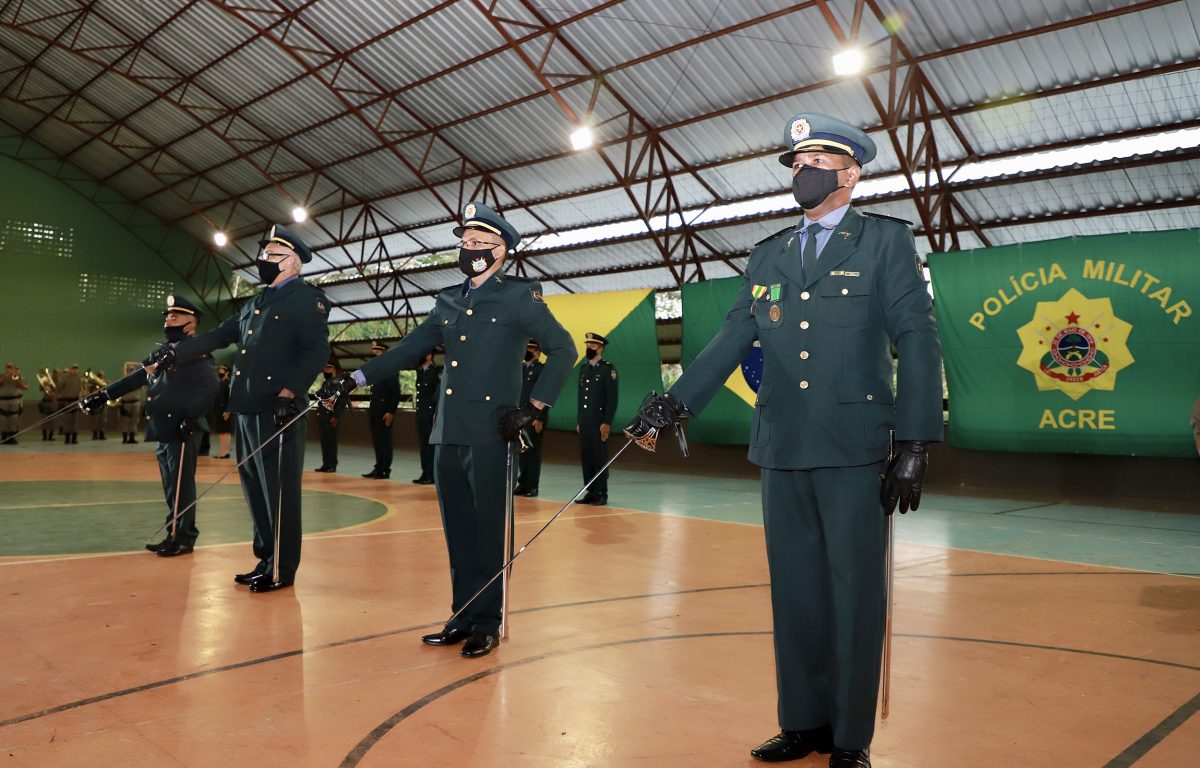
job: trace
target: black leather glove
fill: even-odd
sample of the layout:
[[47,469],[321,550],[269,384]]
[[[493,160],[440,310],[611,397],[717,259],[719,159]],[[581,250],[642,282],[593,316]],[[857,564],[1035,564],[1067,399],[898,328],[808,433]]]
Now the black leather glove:
[[98,414],[106,405],[109,398],[105,390],[101,390],[88,395],[81,400],[80,405],[83,411],[90,415]]
[[517,440],[521,430],[530,425],[541,416],[541,411],[530,402],[520,407],[511,409],[501,416],[500,431],[502,436],[507,443]]
[[910,509],[914,510],[918,508],[922,492],[922,484],[928,468],[928,443],[924,441],[904,441],[897,444],[898,451],[889,464],[881,492],[881,501],[886,513],[892,514],[899,503],[899,510],[903,515]]
[[282,428],[287,425],[300,414],[301,409],[295,398],[280,397],[276,397],[273,409],[273,413],[275,424],[278,429]]
[[316,396],[326,410],[332,410],[333,399],[348,396],[358,385],[352,375],[347,373],[339,377],[325,381],[317,392]]
[[164,344],[155,349],[142,363],[145,367],[157,366],[157,370],[169,370],[174,367],[177,362],[177,355],[174,343]]
[[661,396],[654,392],[650,392],[645,398],[638,410],[637,415],[631,423],[625,427],[625,434],[635,440],[642,439],[654,431],[659,430],[676,423],[681,416],[686,412],[686,407],[675,395],[668,393]]
[[186,441],[193,436],[199,431],[199,426],[198,419],[193,416],[187,416],[182,419],[178,426],[178,435],[181,441]]

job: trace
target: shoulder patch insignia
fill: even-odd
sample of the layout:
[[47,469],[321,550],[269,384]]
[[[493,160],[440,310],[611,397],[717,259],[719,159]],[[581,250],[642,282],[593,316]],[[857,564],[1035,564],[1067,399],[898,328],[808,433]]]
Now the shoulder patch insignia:
[[912,226],[913,222],[899,218],[873,212],[865,211],[860,211],[861,215],[880,220],[890,221],[902,224],[906,226]]
[[611,369],[611,376],[614,381],[617,380],[618,376],[617,372],[614,368],[612,371]]
[[316,303],[316,307],[319,312],[323,313],[327,313],[327,308],[325,303],[322,299],[317,299]]
[[533,300],[538,303],[544,303],[544,300],[540,291],[534,289],[530,289],[530,294]]

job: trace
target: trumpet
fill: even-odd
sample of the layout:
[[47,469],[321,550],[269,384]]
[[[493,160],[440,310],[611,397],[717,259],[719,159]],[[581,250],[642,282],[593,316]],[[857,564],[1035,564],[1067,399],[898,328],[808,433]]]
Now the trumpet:
[[36,377],[40,387],[44,394],[52,398],[57,398],[57,386],[55,382],[52,370],[48,366],[37,371]]

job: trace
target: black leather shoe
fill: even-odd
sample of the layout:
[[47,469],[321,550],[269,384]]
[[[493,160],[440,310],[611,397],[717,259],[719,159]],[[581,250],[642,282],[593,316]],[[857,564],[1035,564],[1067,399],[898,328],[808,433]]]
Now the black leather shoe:
[[433,484],[434,482],[433,478],[423,475],[417,478],[412,481],[412,483],[420,485],[426,485]]
[[458,628],[443,628],[441,632],[425,635],[420,640],[425,644],[435,646],[448,646],[455,645],[467,639],[471,634],[470,630]]
[[859,750],[845,750],[835,749],[831,755],[829,764],[831,768],[871,768],[871,763],[869,757],[869,750],[865,749]]
[[313,471],[318,472],[323,472],[321,473],[329,472],[333,471],[333,470],[324,465],[314,469]]
[[588,505],[593,504],[597,496],[595,493],[589,491],[583,498],[577,500],[577,504],[583,504]]
[[250,591],[254,593],[262,593],[274,591],[286,588],[290,588],[294,584],[294,580],[288,580],[282,579],[278,582],[273,582],[269,576],[264,573],[263,577],[255,581],[250,584]]
[[608,498],[606,494],[600,494],[596,496],[589,503],[596,506],[606,506],[608,502]]
[[751,757],[766,762],[780,762],[801,759],[813,752],[828,753],[833,750],[831,734],[828,728],[803,731],[782,731],[751,751]]
[[522,489],[522,491],[515,494],[517,495],[527,497],[537,497],[539,493],[539,489],[535,487],[536,488],[530,488]]
[[169,547],[173,543],[169,536],[160,541],[161,542],[150,544],[146,544],[145,549],[150,552],[157,553]]
[[379,475],[378,469],[374,469],[361,475],[364,478],[372,479],[376,479]]
[[236,584],[248,585],[265,575],[266,564],[260,561],[254,570],[249,572],[235,575],[234,580]]
[[464,644],[460,652],[463,657],[472,658],[481,657],[486,655],[492,651],[499,643],[499,636],[482,632],[472,632],[470,636]]
[[173,557],[193,553],[193,546],[189,545],[185,545],[177,542],[174,542],[157,550],[158,557]]

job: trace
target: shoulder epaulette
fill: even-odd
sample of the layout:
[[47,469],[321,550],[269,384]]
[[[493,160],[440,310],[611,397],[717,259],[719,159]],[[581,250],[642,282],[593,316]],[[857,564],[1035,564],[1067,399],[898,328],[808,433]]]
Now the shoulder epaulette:
[[793,231],[794,227],[793,225],[788,225],[788,226],[762,239],[754,244],[754,248],[785,233]]
[[523,283],[527,284],[537,282],[536,278],[531,278],[523,276],[509,275],[505,275],[505,279],[515,282]]
[[868,211],[859,211],[860,214],[864,216],[876,219],[890,221],[902,224],[906,226],[913,226],[914,222],[895,217]]

